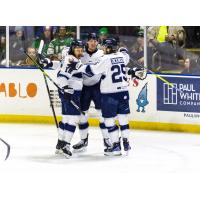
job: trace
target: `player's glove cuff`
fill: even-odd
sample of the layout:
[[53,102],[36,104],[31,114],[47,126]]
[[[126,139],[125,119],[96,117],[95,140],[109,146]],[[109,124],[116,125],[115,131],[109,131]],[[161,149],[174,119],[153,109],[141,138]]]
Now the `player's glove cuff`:
[[128,49],[124,48],[126,47],[121,47],[117,50],[119,51],[117,52],[128,53]]

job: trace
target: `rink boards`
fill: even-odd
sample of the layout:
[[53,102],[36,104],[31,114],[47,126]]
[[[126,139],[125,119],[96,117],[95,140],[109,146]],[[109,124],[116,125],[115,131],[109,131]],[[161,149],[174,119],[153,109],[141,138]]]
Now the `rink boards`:
[[[131,128],[180,131],[195,132],[200,132],[200,128],[199,123],[200,119],[200,77],[196,76],[174,75],[161,75],[166,80],[165,82],[157,77],[153,74],[148,74],[147,78],[143,81],[134,80],[130,80],[130,103],[131,113],[129,117]],[[48,96],[43,75],[38,69],[32,68],[25,68],[21,69],[17,68],[1,68],[0,79],[0,122],[15,122],[50,123],[54,123],[51,110]],[[60,104],[56,88],[52,83],[48,81],[51,95],[58,119],[61,119]],[[91,125],[98,125],[97,114],[92,104],[91,106],[89,116]],[[56,82],[56,76],[57,72],[52,70],[45,70]],[[168,85],[168,82],[173,83],[174,88]]]

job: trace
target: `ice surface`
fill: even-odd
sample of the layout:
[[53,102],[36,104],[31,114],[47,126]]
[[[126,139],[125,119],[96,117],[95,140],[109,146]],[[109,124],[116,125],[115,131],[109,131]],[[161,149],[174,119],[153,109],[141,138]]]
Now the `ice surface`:
[[[0,124],[0,137],[11,145],[11,154],[7,161],[4,161],[6,153],[6,146],[0,142],[0,199],[18,199],[22,200],[39,199],[95,199],[137,199],[166,199],[170,200],[177,199],[199,199],[198,187],[200,171],[200,134],[193,134],[149,131],[135,130],[131,130],[131,134],[130,138],[132,150],[128,156],[114,157],[107,157],[103,155],[103,141],[99,128],[89,128],[89,144],[87,152],[76,154],[70,159],[54,154],[57,137],[57,131],[54,125],[28,124]],[[72,145],[80,139],[77,131],[73,137]]]

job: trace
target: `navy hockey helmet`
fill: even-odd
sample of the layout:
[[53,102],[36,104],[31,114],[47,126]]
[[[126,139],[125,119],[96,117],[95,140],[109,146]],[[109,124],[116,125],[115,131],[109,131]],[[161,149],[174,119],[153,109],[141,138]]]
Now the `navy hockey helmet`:
[[73,40],[70,46],[70,48],[68,54],[70,55],[74,55],[74,49],[77,48],[83,48],[84,50],[84,44],[82,40]]
[[114,53],[118,50],[117,49],[118,44],[116,39],[114,38],[108,38],[104,40],[103,39],[102,47],[103,45],[106,49],[106,54]]
[[97,40],[98,42],[98,37],[96,33],[92,32],[94,33],[89,33],[87,38],[88,40],[88,41],[92,39]]

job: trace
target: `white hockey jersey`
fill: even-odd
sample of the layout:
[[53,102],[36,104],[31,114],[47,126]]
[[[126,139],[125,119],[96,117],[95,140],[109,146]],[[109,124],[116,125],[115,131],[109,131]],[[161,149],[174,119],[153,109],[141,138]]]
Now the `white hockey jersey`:
[[73,60],[75,62],[82,62],[76,58],[75,57],[71,55],[66,55],[62,63],[62,65],[59,71],[57,76],[58,78],[58,84],[61,88],[67,85],[77,91],[81,91],[83,86],[83,80],[82,73],[77,71],[73,72],[73,76],[72,74],[67,72],[68,65],[71,60]]
[[[84,64],[90,64],[91,66],[91,67],[99,61],[99,60],[104,54],[102,50],[98,50],[98,48],[95,52],[90,55],[87,51],[83,53],[85,54],[84,55],[81,59],[81,62]],[[93,76],[88,76],[87,74],[83,74],[83,85],[88,86],[92,86],[96,84],[100,81],[102,75],[101,74],[97,74]]]
[[93,65],[85,65],[81,67],[78,71],[81,71],[91,76],[93,75],[100,74],[104,75],[104,77],[101,81],[101,87],[100,85],[101,93],[116,93],[124,91],[128,91],[128,86],[126,68],[127,63],[128,65],[129,60],[129,56],[127,53],[123,52],[118,52],[116,53],[108,54],[103,56],[97,64]]

